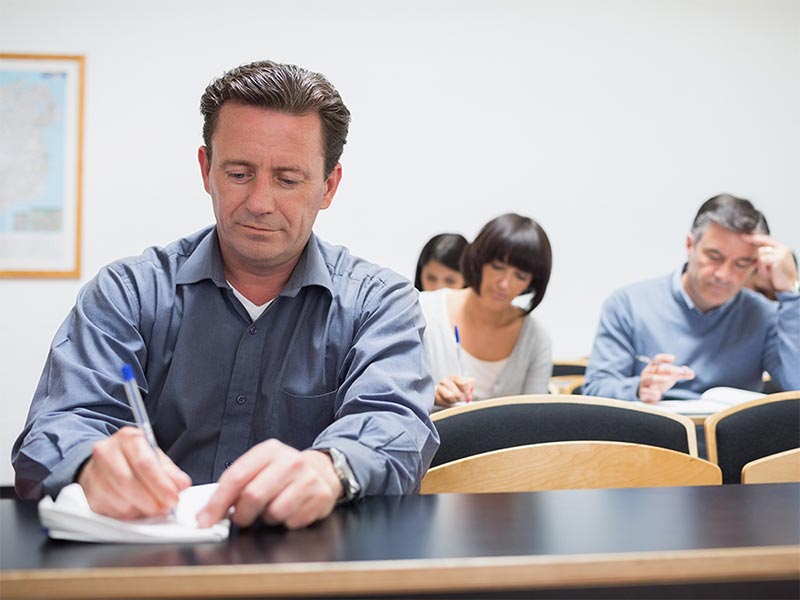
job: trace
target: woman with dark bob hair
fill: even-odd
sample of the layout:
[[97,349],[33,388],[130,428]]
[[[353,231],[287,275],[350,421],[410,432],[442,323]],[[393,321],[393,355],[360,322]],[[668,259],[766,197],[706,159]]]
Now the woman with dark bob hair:
[[415,276],[415,287],[420,291],[431,291],[445,287],[459,289],[464,287],[464,281],[460,271],[460,262],[463,251],[467,244],[467,240],[461,234],[443,233],[431,238],[422,249],[417,264]]
[[[445,289],[420,293],[420,301],[428,325],[423,338],[435,385],[435,404],[438,409],[462,402],[517,394],[546,393],[552,366],[551,340],[547,332],[531,313],[542,302],[550,278],[552,262],[551,246],[544,230],[533,219],[515,214],[504,214],[487,223],[462,255],[461,269],[467,287],[459,290]],[[532,294],[524,309],[514,305],[513,300],[522,294]]]

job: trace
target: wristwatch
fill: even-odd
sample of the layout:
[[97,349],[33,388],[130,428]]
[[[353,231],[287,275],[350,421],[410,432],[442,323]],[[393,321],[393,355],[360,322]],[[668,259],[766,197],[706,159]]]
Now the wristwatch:
[[361,487],[356,478],[344,454],[336,448],[328,448],[326,451],[331,458],[334,470],[343,488],[344,495],[338,502],[349,502],[356,498],[361,491]]

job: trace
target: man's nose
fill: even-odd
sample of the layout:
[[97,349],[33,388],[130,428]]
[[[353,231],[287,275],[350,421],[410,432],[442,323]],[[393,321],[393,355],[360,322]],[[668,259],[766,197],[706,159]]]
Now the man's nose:
[[252,213],[257,214],[272,213],[275,208],[275,198],[276,191],[272,183],[268,177],[256,177],[256,184],[251,191],[252,193],[248,196],[247,203],[248,208]]
[[730,264],[726,261],[717,267],[715,271],[715,277],[720,280],[725,282],[729,281],[732,273],[732,268]]

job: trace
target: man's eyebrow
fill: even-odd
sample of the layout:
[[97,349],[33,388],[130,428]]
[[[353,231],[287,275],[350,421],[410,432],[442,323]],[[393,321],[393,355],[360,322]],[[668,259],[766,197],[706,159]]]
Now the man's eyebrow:
[[284,166],[277,166],[272,168],[273,171],[280,172],[294,172],[299,173],[304,175],[308,172],[300,166],[289,165]]
[[[306,177],[308,176],[308,171],[300,166],[294,165],[280,165],[271,168],[271,172],[292,173],[296,173]],[[229,159],[220,163],[221,168],[236,167],[243,167],[255,169],[255,163],[242,159]]]
[[253,163],[245,160],[235,159],[230,159],[232,160],[227,160],[221,163],[221,167],[240,166],[249,167],[253,167]]

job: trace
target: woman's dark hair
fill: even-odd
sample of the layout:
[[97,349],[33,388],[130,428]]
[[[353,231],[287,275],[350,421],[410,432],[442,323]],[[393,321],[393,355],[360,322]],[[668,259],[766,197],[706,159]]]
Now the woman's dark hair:
[[485,225],[473,242],[469,244],[462,257],[461,270],[466,284],[479,294],[482,280],[482,269],[484,265],[496,260],[506,263],[517,269],[532,274],[532,281],[523,293],[532,293],[532,298],[524,314],[532,312],[542,301],[550,278],[552,265],[552,255],[551,246],[547,235],[540,225],[532,219],[512,213],[508,213],[497,217]]
[[426,243],[421,252],[417,264],[415,278],[415,288],[422,292],[421,272],[423,268],[429,261],[434,260],[441,263],[452,270],[460,271],[460,263],[462,254],[467,244],[466,238],[459,234],[447,233],[443,233],[433,237]]

